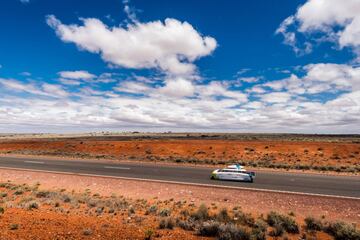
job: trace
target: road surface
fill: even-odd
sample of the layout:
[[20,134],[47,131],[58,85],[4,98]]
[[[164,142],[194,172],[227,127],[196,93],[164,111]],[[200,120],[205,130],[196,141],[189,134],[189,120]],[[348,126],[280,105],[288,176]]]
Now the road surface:
[[294,173],[272,172],[258,171],[254,183],[209,180],[212,169],[197,167],[171,166],[167,166],[156,164],[126,163],[100,162],[80,160],[53,160],[28,158],[8,157],[0,157],[0,168],[11,168],[61,172],[96,175],[142,179],[161,180],[165,181],[200,184],[209,184],[219,186],[226,186],[243,188],[260,189],[275,191],[287,191],[291,192],[338,196],[358,198],[360,201],[360,177],[340,176],[329,176],[317,174]]

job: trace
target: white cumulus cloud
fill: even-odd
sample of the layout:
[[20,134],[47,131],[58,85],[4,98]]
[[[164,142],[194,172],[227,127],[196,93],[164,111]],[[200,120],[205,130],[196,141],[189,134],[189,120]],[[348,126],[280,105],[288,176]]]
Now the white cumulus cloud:
[[304,76],[300,77],[294,74],[287,78],[269,82],[255,86],[256,87],[269,88],[274,91],[286,91],[294,95],[309,94],[314,94],[330,92],[345,91],[356,91],[360,90],[360,67],[343,64],[321,63],[309,64],[303,67],[305,74]]
[[62,78],[75,79],[83,79],[83,80],[95,78],[96,77],[95,75],[90,73],[87,71],[79,70],[81,71],[62,71],[58,73]]
[[183,78],[178,77],[180,78],[173,79],[169,79],[165,82],[165,86],[159,89],[159,92],[167,96],[174,97],[189,97],[193,95],[194,93],[195,88],[192,82]]
[[283,35],[285,44],[292,46],[295,52],[310,52],[312,47],[310,43],[306,41],[302,47],[296,36],[298,33],[302,33],[309,41],[313,41],[309,37],[322,33],[321,39],[315,37],[315,40],[322,41],[331,41],[336,43],[340,48],[347,47],[351,47],[358,56],[360,55],[360,0],[347,0],[343,1],[335,0],[309,0],[304,4],[298,8],[297,12],[293,15],[285,19],[280,25],[276,32]]
[[[304,74],[297,76],[296,71],[287,78],[271,82],[252,85],[242,91],[237,90],[224,81],[214,81],[203,83],[180,78],[172,79],[168,84],[165,79],[165,85],[154,85],[140,79],[121,81],[111,89],[103,90],[99,86],[91,84],[79,86],[69,91],[67,85],[33,82],[29,80],[23,82],[12,79],[0,79],[0,126],[6,126],[9,131],[18,131],[22,129],[37,131],[89,131],[109,129],[118,130],[134,129],[148,131],[184,130],[195,131],[295,132],[322,133],[360,133],[360,90],[356,84],[359,78],[359,67],[339,64],[311,64],[303,67]],[[329,98],[324,98],[320,95],[309,96],[306,94],[321,93],[329,93],[338,88],[343,90]],[[140,94],[135,97],[122,92]]]
[[186,22],[181,22],[175,19],[167,18],[164,22],[158,21],[128,24],[127,27],[110,27],[106,25],[98,19],[94,18],[81,19],[84,24],[80,25],[73,24],[69,25],[61,23],[53,14],[46,17],[47,24],[55,30],[58,37],[65,42],[75,43],[79,48],[90,52],[100,54],[103,60],[115,66],[138,69],[147,68],[156,68],[174,75],[185,75],[192,74],[196,68],[193,62],[202,57],[211,54],[217,46],[217,42],[214,38],[207,36],[202,36],[199,32],[194,29],[192,25]]

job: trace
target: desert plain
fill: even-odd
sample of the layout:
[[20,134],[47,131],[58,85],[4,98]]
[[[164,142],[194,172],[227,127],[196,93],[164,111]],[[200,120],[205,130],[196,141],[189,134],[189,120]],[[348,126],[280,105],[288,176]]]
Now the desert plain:
[[[252,190],[226,189],[126,179],[43,172],[15,169],[0,169],[0,224],[1,228],[0,239],[181,239],[359,239],[360,207],[360,199],[285,193],[267,192]],[[106,133],[75,135],[1,135],[0,140],[0,152],[2,156],[23,157],[51,161],[51,159],[84,160],[111,162],[145,162],[149,164],[218,168],[234,163],[240,163],[255,171],[272,171],[335,175],[347,175],[357,179],[360,171],[360,137],[356,135],[320,135],[244,134],[180,133],[147,134],[134,132],[123,134],[112,134]]]

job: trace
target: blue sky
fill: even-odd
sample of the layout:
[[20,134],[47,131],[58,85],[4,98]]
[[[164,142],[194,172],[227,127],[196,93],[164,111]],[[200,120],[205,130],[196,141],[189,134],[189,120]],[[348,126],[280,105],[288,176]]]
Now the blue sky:
[[68,132],[109,130],[114,131],[138,130],[145,131],[206,131],[340,133],[360,133],[360,71],[359,67],[360,43],[360,0],[350,0],[340,5],[337,0],[267,1],[159,1],[121,0],[83,1],[7,0],[0,3],[0,26],[3,32],[0,44],[0,132]]

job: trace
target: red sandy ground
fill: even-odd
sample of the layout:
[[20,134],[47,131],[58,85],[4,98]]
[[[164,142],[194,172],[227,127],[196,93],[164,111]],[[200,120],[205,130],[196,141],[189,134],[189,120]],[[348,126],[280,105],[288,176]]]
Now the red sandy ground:
[[58,140],[37,139],[33,140],[18,140],[4,141],[0,142],[0,153],[9,153],[62,156],[88,157],[109,158],[121,160],[127,159],[132,160],[158,161],[159,160],[194,159],[198,163],[209,163],[221,161],[230,162],[246,160],[247,161],[268,161],[271,163],[283,163],[291,165],[334,166],[360,166],[360,144],[348,142],[290,141],[251,141],[229,140],[176,140],[172,139],[160,140],[133,140],[121,141],[93,140],[89,139],[79,140],[64,139]]
[[205,203],[209,206],[213,203],[220,207],[229,207],[240,206],[244,212],[250,212],[258,215],[267,213],[272,210],[286,214],[291,211],[295,213],[298,218],[302,219],[308,216],[320,217],[324,215],[326,220],[341,220],[354,223],[360,223],[360,201],[358,200],[289,194],[246,190],[221,189],[217,188],[182,185],[166,183],[158,183],[142,181],[116,179],[112,178],[93,177],[70,175],[56,174],[14,170],[0,170],[0,182],[5,182],[11,180],[13,183],[20,184],[24,183],[31,184],[41,183],[41,187],[47,189],[64,189],[71,191],[83,192],[85,189],[89,189],[93,193],[98,193],[104,196],[111,196],[113,193],[134,199],[152,199],[167,200],[171,198],[177,201],[182,200],[186,200],[197,205]]
[[[163,230],[157,229],[157,224],[153,221],[142,222],[141,224],[133,222],[124,222],[119,219],[115,219],[112,217],[90,216],[86,215],[64,214],[41,210],[35,210],[29,211],[21,209],[10,209],[5,214],[0,217],[0,239],[12,240],[25,239],[45,239],[43,240],[52,239],[62,240],[75,239],[102,239],[111,240],[115,239],[128,240],[136,239],[143,240],[145,235],[144,232],[148,229],[153,229],[154,233],[152,239],[166,240],[175,239],[184,239],[188,240],[197,239],[213,239],[198,236],[193,233],[176,228],[173,230]],[[333,238],[322,232],[317,232],[315,239],[324,240],[330,240]],[[11,230],[10,226],[15,223],[19,225],[17,230]],[[91,236],[84,235],[84,230],[91,229]],[[297,236],[288,236],[288,240],[294,240],[299,238],[298,234]],[[267,239],[278,239],[269,237]]]
[[[21,239],[110,239],[139,239],[143,240],[145,235],[144,233],[148,228],[155,229],[158,227],[154,222],[149,221],[140,223],[136,222],[128,222],[124,223],[120,218],[116,219],[108,216],[94,216],[70,214],[62,214],[45,210],[37,210],[29,211],[22,209],[9,209],[4,215],[0,217],[0,230],[1,228],[0,239],[14,240]],[[156,232],[156,239],[207,239],[179,229],[169,230],[161,230],[157,229]],[[15,230],[11,230],[9,226],[14,223],[18,224],[19,229]],[[84,230],[90,229],[92,233],[88,236],[84,235]]]
[[[103,196],[115,195],[135,199],[146,199],[150,202],[173,199],[175,201],[185,200],[198,206],[202,203],[218,209],[225,207],[229,209],[236,206],[241,208],[245,212],[250,213],[254,216],[265,215],[272,210],[286,214],[293,212],[297,220],[302,226],[304,217],[313,216],[319,218],[324,215],[325,221],[333,221],[340,220],[359,225],[360,219],[360,201],[356,200],[277,193],[269,193],[258,191],[234,190],[171,184],[97,177],[90,177],[15,170],[0,170],[0,182],[10,181],[16,184],[26,183],[30,185],[40,184],[40,188],[54,190],[65,189],[69,192],[73,191],[82,193],[86,190],[92,193],[98,193]],[[153,229],[155,234],[153,239],[206,239],[195,235],[191,232],[185,231],[179,228],[172,230],[161,230],[157,228],[159,222],[153,217],[147,218],[140,223],[131,218],[126,220],[127,216],[114,216],[102,215],[98,216],[82,214],[73,210],[68,213],[51,212],[51,208],[42,207],[31,211],[22,209],[8,208],[0,217],[0,239],[12,240],[23,239],[144,239],[144,232],[148,229]],[[316,235],[316,239],[333,239],[328,235],[319,231]],[[92,233],[88,236],[84,235],[84,229],[91,229]],[[300,235],[289,235],[287,239],[298,239]],[[11,224],[18,224],[18,230],[11,230]]]

